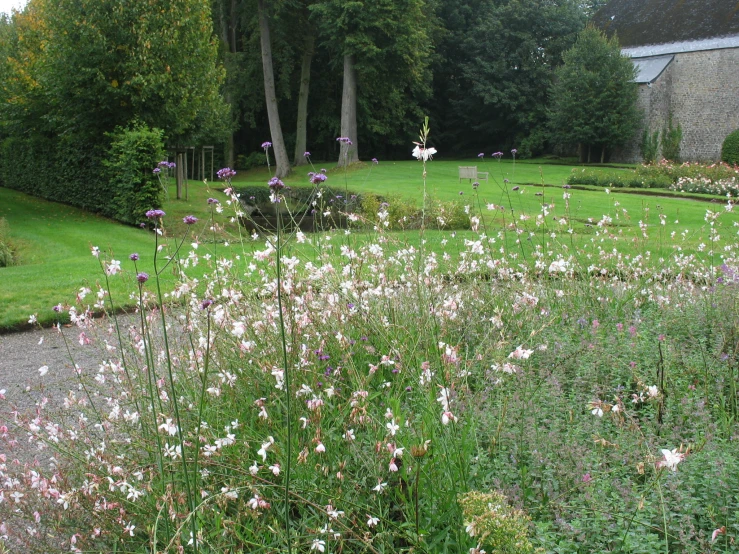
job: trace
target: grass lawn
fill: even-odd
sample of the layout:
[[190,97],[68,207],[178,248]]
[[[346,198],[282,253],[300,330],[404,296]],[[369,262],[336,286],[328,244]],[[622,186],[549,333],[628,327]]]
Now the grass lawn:
[[[632,191],[579,187],[567,190],[560,188],[573,166],[529,162],[493,161],[450,161],[434,160],[427,165],[427,192],[434,198],[471,205],[474,211],[481,207],[490,236],[511,223],[511,211],[520,229],[532,234],[523,241],[525,252],[537,243],[548,250],[561,241],[571,244],[587,244],[595,235],[598,222],[605,216],[611,219],[609,230],[611,238],[625,246],[632,243],[635,254],[648,249],[663,257],[677,247],[687,249],[710,243],[709,228],[705,221],[706,210],[723,211],[724,199],[700,195],[705,200],[715,200],[716,205],[669,193],[659,196],[626,193]],[[57,318],[51,307],[59,303],[71,303],[82,286],[95,289],[104,279],[97,260],[89,253],[92,244],[111,254],[127,271],[125,277],[111,280],[118,304],[133,290],[134,268],[128,257],[133,251],[141,254],[138,270],[153,273],[154,236],[151,232],[128,226],[67,206],[31,197],[6,188],[0,188],[0,216],[8,221],[19,265],[0,269],[0,331],[23,327],[31,314],[36,314],[40,322],[51,325]],[[420,206],[423,195],[422,166],[419,161],[361,164],[348,170],[329,169],[327,185],[335,189],[376,193],[387,197],[390,202],[412,202]],[[187,200],[175,200],[174,186],[170,186],[170,198],[165,202],[167,236],[163,242],[172,247],[174,239],[191,231],[204,246],[224,240],[222,236],[215,237],[209,228],[210,208],[206,199],[212,196],[223,200],[222,183],[206,184],[191,181]],[[490,180],[482,182],[478,192],[474,192],[469,181],[458,182],[458,165],[474,165],[490,174]],[[234,186],[265,185],[269,175],[267,167],[237,174]],[[308,166],[298,169],[284,182],[291,186],[308,186]],[[430,231],[427,235],[429,248],[439,251],[450,232]],[[237,227],[228,221],[229,207],[225,207],[224,214],[216,216],[233,238],[238,237]],[[181,223],[182,218],[191,213],[201,219],[191,230]],[[402,242],[417,243],[417,231],[396,234]],[[650,230],[648,241],[641,237],[638,222],[645,222]],[[534,223],[544,204],[548,205],[548,214],[538,226]],[[504,236],[509,249],[514,247],[515,232]],[[727,214],[722,225],[733,226],[734,214]],[[361,241],[370,236],[355,232],[352,241]],[[502,206],[503,210],[487,211],[487,204]],[[563,197],[564,192],[571,195],[568,208]],[[574,232],[572,238],[565,233],[570,225]],[[164,275],[165,288],[173,282]],[[463,239],[473,232],[458,232]],[[340,234],[335,242],[347,242]],[[331,165],[318,163],[316,169]],[[565,225],[558,223],[563,218],[569,222]]]

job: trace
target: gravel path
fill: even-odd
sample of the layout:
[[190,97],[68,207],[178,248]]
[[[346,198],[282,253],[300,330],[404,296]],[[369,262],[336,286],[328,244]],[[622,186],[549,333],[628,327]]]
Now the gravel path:
[[[64,397],[69,387],[73,385],[74,376],[70,354],[73,356],[74,362],[85,369],[96,368],[101,361],[100,352],[96,347],[80,345],[79,340],[80,329],[74,326],[68,327],[63,326],[60,331],[56,329],[43,329],[0,335],[0,390],[5,389],[6,402],[21,412],[32,410],[42,390],[52,397],[57,397],[59,392]],[[45,366],[48,370],[43,374],[38,370]]]

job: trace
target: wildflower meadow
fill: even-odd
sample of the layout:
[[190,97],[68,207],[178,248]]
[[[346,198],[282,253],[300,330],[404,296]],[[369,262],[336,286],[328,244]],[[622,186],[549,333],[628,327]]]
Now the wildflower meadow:
[[[413,150],[422,197],[411,215],[388,202],[355,203],[340,173],[313,168],[297,201],[281,179],[270,178],[261,191],[274,213],[274,228],[260,228],[254,203],[241,195],[230,168],[219,171],[222,190],[209,199],[202,213],[172,220],[164,208],[147,211],[147,227],[156,242],[150,252],[111,253],[91,243],[101,271],[88,296],[54,308],[78,327],[81,344],[100,353],[97,367],[69,363],[69,392],[55,399],[43,388],[34,392],[35,410],[21,413],[3,390],[0,459],[0,552],[236,553],[243,552],[334,553],[733,552],[739,530],[739,453],[737,428],[739,361],[739,242],[733,193],[702,206],[704,220],[686,230],[677,219],[625,212],[605,190],[599,211],[575,214],[582,191],[565,184],[535,197],[522,209],[521,187],[496,176],[493,157],[489,182],[469,184],[456,204],[464,224],[452,229],[427,189],[437,149],[427,146],[428,129],[425,125]],[[131,297],[115,298],[108,283],[125,282]],[[313,216],[317,232],[305,232],[299,223]],[[164,275],[177,278],[173,289],[161,287]],[[138,307],[123,314],[118,308],[131,300]]]

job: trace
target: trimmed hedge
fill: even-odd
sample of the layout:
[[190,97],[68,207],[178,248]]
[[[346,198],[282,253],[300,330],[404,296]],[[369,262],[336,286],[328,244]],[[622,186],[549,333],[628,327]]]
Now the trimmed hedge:
[[162,131],[134,125],[131,129],[118,129],[107,136],[107,140],[93,145],[72,135],[53,137],[37,135],[4,138],[0,144],[0,185],[53,201],[65,203],[127,223],[143,222],[141,207],[148,204],[146,209],[161,208],[161,195],[153,194],[151,184],[157,180],[151,172],[163,154]]
[[163,131],[149,128],[140,122],[127,129],[118,128],[107,136],[112,140],[107,157],[103,161],[111,198],[112,217],[123,222],[134,224],[146,221],[145,211],[161,208],[162,187],[158,178],[153,172],[158,162],[164,158]]
[[638,171],[626,170],[606,172],[588,169],[582,170],[573,170],[566,182],[571,185],[575,184],[619,188],[668,188],[673,182],[671,178],[665,175],[653,175],[647,176],[639,173]]
[[738,129],[728,135],[725,139],[722,146],[721,157],[722,161],[731,165],[739,165],[739,129]]
[[574,169],[566,181],[571,185],[575,184],[607,187],[650,188],[673,188],[679,181],[686,182],[704,182],[710,185],[728,182],[739,177],[739,172],[732,167],[723,163],[706,165],[695,163],[673,164],[664,160],[657,164],[640,166],[633,170],[619,170],[607,172],[589,169]]
[[9,241],[9,227],[5,218],[0,218],[0,268],[13,265],[14,261],[13,253]]

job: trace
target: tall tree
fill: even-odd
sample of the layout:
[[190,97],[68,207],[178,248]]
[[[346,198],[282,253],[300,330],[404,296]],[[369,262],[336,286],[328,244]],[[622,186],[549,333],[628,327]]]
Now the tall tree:
[[217,44],[213,37],[209,2],[205,0],[151,0],[147,2],[121,2],[113,0],[31,0],[37,6],[48,30],[42,53],[43,60],[38,81],[44,91],[48,118],[60,133],[67,130],[95,141],[105,132],[136,118],[164,130],[171,141],[182,140],[192,135],[202,113],[208,111],[209,117],[221,117],[224,112],[219,87],[223,74],[216,62]]
[[434,102],[440,101],[440,108],[434,111],[442,117],[442,124],[436,129],[461,149],[516,147],[521,151],[541,150],[545,138],[541,132],[546,129],[548,96],[554,77],[554,69],[562,63],[562,55],[574,42],[585,21],[583,11],[575,0],[477,0],[462,2],[442,0],[440,14],[448,30],[441,36],[438,61],[435,65]]
[[552,109],[550,121],[553,136],[564,145],[578,145],[581,161],[590,161],[593,149],[599,154],[601,162],[604,161],[607,150],[624,144],[632,138],[639,124],[640,114],[636,105],[637,85],[633,82],[635,77],[635,67],[630,59],[622,55],[617,39],[613,37],[609,40],[599,29],[589,26],[579,34],[576,44],[564,54],[564,63],[557,71],[557,80],[552,93]]
[[281,127],[275,84],[270,34],[268,17],[266,13],[263,0],[258,0],[258,12],[264,84],[266,105],[272,142],[276,165],[275,172],[276,176],[282,178],[289,174],[291,169]]
[[300,82],[298,98],[294,163],[295,166],[306,164],[307,161],[304,155],[307,149],[308,105],[310,86],[312,60],[315,53],[315,35],[313,27],[309,20],[310,12],[306,3],[304,2],[301,7],[300,13],[303,30],[304,41],[301,62]]
[[321,0],[310,8],[318,15],[323,39],[322,45],[334,54],[335,64],[343,63],[343,84],[340,133],[351,140],[352,145],[342,141],[338,164],[342,165],[358,159],[359,130],[358,121],[364,121],[363,132],[379,132],[390,138],[390,129],[396,130],[400,124],[415,129],[420,115],[419,98],[427,91],[429,55],[431,50],[429,8],[425,0]]

